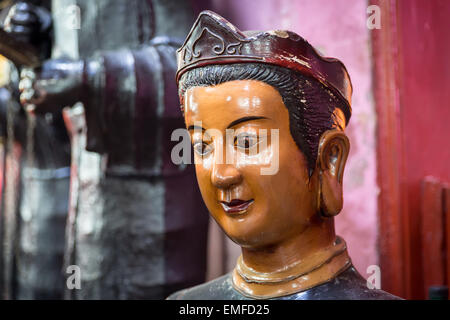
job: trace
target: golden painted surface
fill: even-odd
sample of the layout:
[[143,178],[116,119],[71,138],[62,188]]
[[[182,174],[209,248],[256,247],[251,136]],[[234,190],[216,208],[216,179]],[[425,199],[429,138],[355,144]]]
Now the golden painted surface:
[[[189,130],[193,146],[197,178],[202,195],[209,212],[230,239],[241,246],[242,254],[234,271],[233,280],[236,289],[248,296],[255,298],[266,298],[286,295],[304,290],[328,281],[351,265],[344,240],[335,237],[333,216],[342,209],[342,176],[349,149],[348,139],[342,130],[328,130],[320,138],[316,168],[310,177],[304,156],[291,135],[289,124],[289,114],[278,91],[273,87],[263,82],[254,80],[236,80],[213,86],[191,88],[184,94],[185,123]],[[278,169],[270,174],[262,174],[262,169],[272,165],[275,161]],[[234,201],[246,204],[233,212],[228,205]],[[240,136],[247,137],[245,147],[240,146]]]

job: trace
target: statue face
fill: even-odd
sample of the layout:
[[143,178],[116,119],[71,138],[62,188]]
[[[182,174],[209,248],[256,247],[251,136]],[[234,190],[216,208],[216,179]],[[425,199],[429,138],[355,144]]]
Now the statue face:
[[[306,159],[293,140],[289,128],[289,114],[278,91],[264,82],[252,80],[240,80],[227,82],[216,86],[190,88],[185,95],[185,121],[190,133],[195,155],[197,179],[205,203],[213,217],[232,240],[244,247],[256,247],[282,243],[304,231],[308,226],[317,209],[315,180],[309,180]],[[275,158],[278,151],[278,171],[271,175],[261,175],[261,168],[267,168]],[[278,148],[274,147],[272,129],[277,129],[279,136]],[[226,129],[234,129],[233,133],[226,139]],[[232,161],[226,161],[227,147]],[[261,129],[267,129],[267,134],[265,139]],[[217,130],[214,134],[210,135],[211,128]]]

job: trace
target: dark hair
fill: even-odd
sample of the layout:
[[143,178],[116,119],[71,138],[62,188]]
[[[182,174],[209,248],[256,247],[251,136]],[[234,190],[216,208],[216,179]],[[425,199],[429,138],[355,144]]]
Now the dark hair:
[[290,131],[293,138],[299,148],[305,156],[307,161],[310,175],[312,174],[316,164],[319,140],[322,134],[329,129],[336,128],[343,130],[345,125],[340,118],[336,116],[335,110],[339,109],[344,110],[344,102],[316,79],[275,65],[252,63],[244,64],[239,63],[235,64],[211,65],[192,69],[183,74],[179,82],[179,91],[180,97],[184,96],[185,91],[192,87],[201,86],[211,86],[234,80],[259,80],[277,89],[289,113]]

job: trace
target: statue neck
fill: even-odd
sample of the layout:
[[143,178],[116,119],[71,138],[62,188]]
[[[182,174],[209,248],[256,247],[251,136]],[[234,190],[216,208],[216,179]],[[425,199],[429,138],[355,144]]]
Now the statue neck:
[[348,255],[345,241],[341,238],[335,236],[332,223],[319,228],[326,228],[320,232],[316,230],[307,230],[296,238],[272,248],[252,249],[243,248],[242,253],[233,272],[233,284],[236,290],[251,298],[272,298],[297,293],[321,284],[333,278],[352,264]]

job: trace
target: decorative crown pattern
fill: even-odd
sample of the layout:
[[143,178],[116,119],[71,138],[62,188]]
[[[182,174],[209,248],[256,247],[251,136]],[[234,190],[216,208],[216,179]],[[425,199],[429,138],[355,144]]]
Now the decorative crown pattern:
[[350,78],[344,64],[339,60],[332,58],[324,58],[309,43],[296,33],[290,31],[280,30],[267,31],[263,32],[253,31],[242,32],[222,17],[211,11],[203,11],[196,20],[181,48],[177,49],[177,60],[178,68],[176,77],[177,83],[183,74],[190,69],[212,64],[224,64],[250,62],[271,64],[283,67],[311,76],[316,79],[343,99],[347,106],[344,113],[348,123],[351,113],[351,101],[352,87]]

